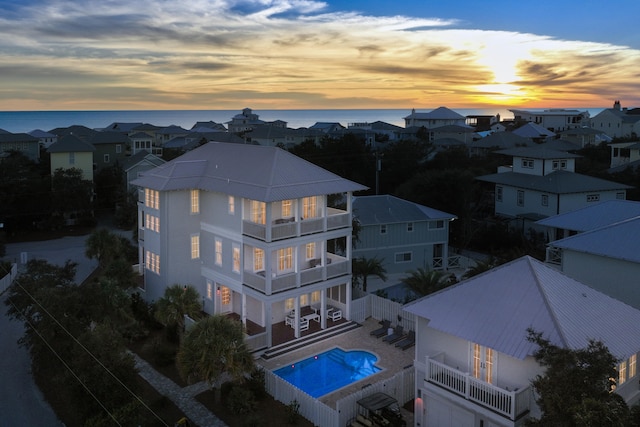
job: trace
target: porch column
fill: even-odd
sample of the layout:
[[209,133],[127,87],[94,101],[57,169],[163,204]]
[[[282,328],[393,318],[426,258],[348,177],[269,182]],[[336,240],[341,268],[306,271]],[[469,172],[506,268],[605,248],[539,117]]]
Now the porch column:
[[272,329],[273,326],[272,307],[271,303],[263,303],[265,314],[265,321],[267,337],[267,346],[268,348],[272,347],[273,343],[272,338],[273,334]]
[[294,337],[299,339],[300,335],[300,300],[298,295],[294,300],[294,308],[295,312],[294,321]]
[[326,289],[323,289],[321,292],[320,308],[321,328],[322,329],[326,329],[327,325],[327,320],[326,299],[327,301],[326,294]]
[[351,313],[352,290],[352,287],[349,281],[345,285],[346,291],[345,318],[350,321],[351,320],[351,316],[350,311]]
[[245,327],[246,329],[246,317],[247,319],[246,310],[247,312],[246,305],[247,307],[246,300],[247,295],[243,293],[241,299],[241,321],[242,323]]

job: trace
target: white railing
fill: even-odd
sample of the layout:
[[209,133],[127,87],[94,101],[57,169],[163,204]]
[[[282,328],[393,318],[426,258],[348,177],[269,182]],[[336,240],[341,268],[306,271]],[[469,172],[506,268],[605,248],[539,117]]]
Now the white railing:
[[[303,219],[299,221],[275,222],[270,225],[260,224],[247,220],[243,220],[243,234],[249,236],[265,241],[274,241],[336,229],[350,226],[348,213],[342,213],[338,214],[332,214],[326,217],[313,218]],[[336,212],[345,212],[336,210]]]
[[[327,229],[335,229],[350,226],[349,221],[349,214],[342,211],[336,210],[331,208],[327,217]],[[333,212],[341,212],[339,213],[331,213]]]
[[442,270],[444,267],[444,262],[443,264],[444,258],[442,257],[434,257],[432,260],[432,269],[435,270]]
[[551,247],[547,247],[546,252],[546,262],[552,264],[561,265],[562,263],[562,250],[558,248]]
[[9,272],[1,271],[0,270],[0,274],[4,276],[0,280],[0,293],[1,293],[7,290],[17,275],[17,264],[12,262]]
[[463,372],[437,361],[433,358],[426,357],[426,376],[425,381],[438,385],[466,399],[486,407],[513,420],[530,409],[529,404],[530,388],[528,386],[512,391],[503,389],[475,378],[467,373]]
[[252,335],[246,335],[244,340],[249,350],[252,351],[265,348],[269,345],[267,339],[268,335],[266,331],[258,334]]
[[305,219],[300,222],[300,234],[303,235],[315,233],[324,231],[324,218],[311,218],[309,219]]

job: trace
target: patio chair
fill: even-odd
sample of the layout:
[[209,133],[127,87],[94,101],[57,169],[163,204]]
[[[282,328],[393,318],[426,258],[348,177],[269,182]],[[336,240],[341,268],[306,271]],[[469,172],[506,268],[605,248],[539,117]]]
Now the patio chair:
[[383,340],[384,341],[390,344],[392,344],[402,339],[405,335],[404,336],[403,326],[401,325],[397,325],[394,329],[393,333],[384,337]]
[[388,330],[392,323],[388,320],[384,319],[380,322],[381,327],[370,332],[370,335],[374,336],[377,338],[379,338],[387,334]]
[[300,326],[299,330],[302,331],[308,330],[309,328],[309,319],[301,319],[300,322]]
[[329,314],[330,319],[335,322],[342,319],[342,311],[340,310],[332,310]]
[[410,330],[405,338],[395,343],[395,346],[402,349],[403,351],[415,345],[415,331],[411,330]]

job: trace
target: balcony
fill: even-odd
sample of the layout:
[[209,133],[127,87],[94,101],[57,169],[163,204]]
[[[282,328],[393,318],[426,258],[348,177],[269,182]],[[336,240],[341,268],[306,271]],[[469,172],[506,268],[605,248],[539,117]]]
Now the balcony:
[[444,353],[434,357],[426,357],[426,375],[425,382],[437,385],[465,399],[475,403],[504,416],[513,421],[530,410],[531,389],[529,385],[520,387],[506,388],[502,388],[477,379],[469,374],[448,366],[435,359],[444,359]]
[[288,273],[267,277],[264,272],[256,273],[244,270],[243,274],[243,280],[246,285],[268,295],[288,290],[346,275],[350,273],[350,262],[345,258],[328,253],[327,258],[326,265],[317,265],[295,272]]
[[268,242],[275,241],[302,236],[351,226],[349,219],[350,217],[348,212],[332,208],[328,208],[326,217],[302,219],[297,220],[293,217],[287,218],[280,218],[273,220],[271,225],[260,224],[247,220],[243,220],[243,234],[252,237]]

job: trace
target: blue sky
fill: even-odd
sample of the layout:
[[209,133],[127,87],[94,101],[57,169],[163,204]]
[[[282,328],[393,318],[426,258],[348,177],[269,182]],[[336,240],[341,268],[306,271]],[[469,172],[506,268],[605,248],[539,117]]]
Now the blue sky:
[[539,1],[533,2],[421,1],[207,0],[176,1],[166,0],[46,0],[6,1],[0,3],[0,110],[236,109],[248,106],[255,109],[380,108],[434,108],[443,105],[453,108],[511,107],[608,107],[618,98],[626,106],[640,106],[640,33],[637,29],[640,1]]

